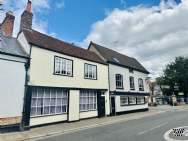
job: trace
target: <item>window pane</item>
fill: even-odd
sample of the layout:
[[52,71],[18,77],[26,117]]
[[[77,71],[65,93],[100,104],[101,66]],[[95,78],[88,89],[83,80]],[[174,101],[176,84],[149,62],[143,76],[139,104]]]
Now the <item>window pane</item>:
[[136,104],[136,97],[129,97],[129,104],[131,105],[132,104]]

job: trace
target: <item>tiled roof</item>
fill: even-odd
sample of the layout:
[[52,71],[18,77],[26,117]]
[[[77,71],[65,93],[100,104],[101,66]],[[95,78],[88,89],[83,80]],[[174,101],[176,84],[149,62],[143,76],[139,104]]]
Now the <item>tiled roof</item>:
[[102,46],[92,42],[91,41],[90,46],[93,45],[93,47],[95,47],[100,54],[101,55],[103,56],[108,63],[110,63],[126,67],[134,69],[148,74],[149,73],[135,58],[129,57],[127,56],[110,49]]
[[82,59],[99,63],[106,64],[103,60],[94,53],[83,48],[77,46],[73,44],[68,43],[52,37],[39,32],[34,30],[23,30],[23,32],[26,38],[29,43],[36,46],[40,48],[46,49],[52,51],[53,51],[67,55]]
[[3,35],[0,30],[0,53],[7,54],[15,56],[24,57],[25,59],[25,57],[27,58],[28,56],[25,51],[24,51],[19,43],[16,38],[11,37],[7,37],[3,36]]

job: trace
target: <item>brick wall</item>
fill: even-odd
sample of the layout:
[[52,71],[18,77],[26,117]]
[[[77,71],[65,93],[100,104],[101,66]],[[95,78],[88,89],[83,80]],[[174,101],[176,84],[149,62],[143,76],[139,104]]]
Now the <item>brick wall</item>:
[[8,125],[17,124],[21,122],[21,117],[10,117],[8,118],[0,118],[0,126]]

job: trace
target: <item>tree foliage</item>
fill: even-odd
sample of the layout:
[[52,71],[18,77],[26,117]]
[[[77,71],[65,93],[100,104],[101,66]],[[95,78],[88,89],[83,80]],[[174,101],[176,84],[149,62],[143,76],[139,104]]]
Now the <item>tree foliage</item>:
[[169,86],[169,91],[171,94],[176,91],[177,91],[176,87],[178,87],[178,91],[184,92],[184,94],[187,94],[188,92],[188,58],[186,57],[177,57],[174,62],[169,63],[166,67],[164,71],[164,72],[163,76],[157,79],[157,83],[161,86],[164,85]]

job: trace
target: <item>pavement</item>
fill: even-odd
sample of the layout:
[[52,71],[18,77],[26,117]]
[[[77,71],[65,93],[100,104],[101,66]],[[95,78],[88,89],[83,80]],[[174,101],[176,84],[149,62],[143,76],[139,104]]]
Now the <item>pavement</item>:
[[[136,137],[140,138],[143,135],[148,132],[147,129],[153,130],[149,127],[156,124],[158,128],[164,126],[169,123],[168,119],[176,119],[188,117],[188,112],[183,112],[188,110],[188,106],[180,106],[176,107],[168,106],[159,106],[157,107],[151,107],[148,112],[144,112],[128,114],[119,116],[112,117],[98,118],[83,120],[77,122],[67,123],[63,123],[46,126],[35,128],[31,128],[31,130],[23,132],[16,132],[12,133],[0,134],[0,141],[20,141],[29,140],[62,141],[62,140],[69,141],[87,141],[102,140],[106,141],[115,141],[114,137],[117,137],[116,141],[123,141],[126,139],[123,137],[130,137],[130,141],[136,139]],[[140,131],[138,136],[131,136],[138,128]],[[176,112],[182,112],[183,117],[178,114],[177,115],[181,117],[176,117]],[[107,136],[112,137],[108,140],[106,140]],[[120,132],[123,134],[119,137]],[[112,131],[112,135],[108,136]]]

